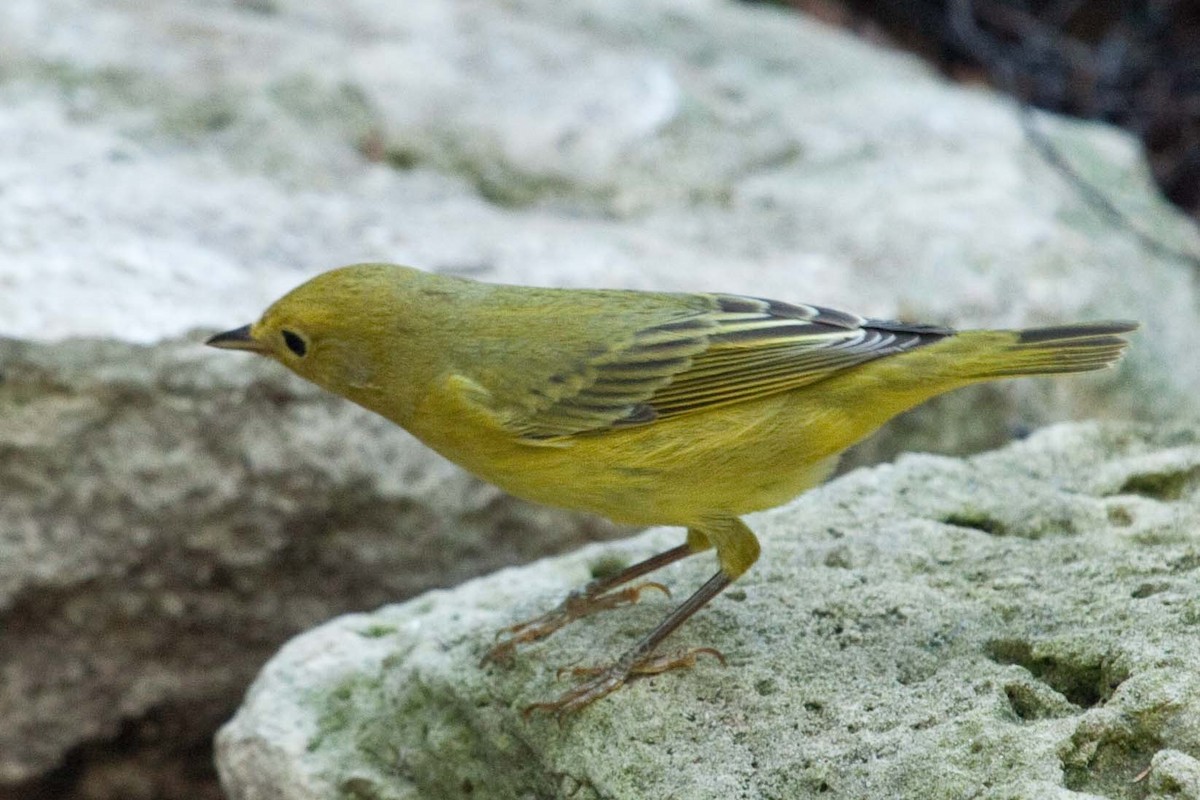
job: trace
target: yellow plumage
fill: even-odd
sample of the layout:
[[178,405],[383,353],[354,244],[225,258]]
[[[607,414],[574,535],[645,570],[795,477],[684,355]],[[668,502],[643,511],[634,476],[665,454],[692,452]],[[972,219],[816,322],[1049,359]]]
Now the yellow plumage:
[[[621,660],[545,709],[568,713],[613,690],[631,676],[693,662],[695,652],[676,658],[653,657],[654,649],[679,623],[747,569],[758,556],[758,542],[738,517],[783,503],[827,477],[840,453],[897,414],[947,390],[1004,377],[1088,371],[1116,362],[1135,323],[1107,322],[1018,331],[965,331],[867,319],[835,310],[731,295],[549,289],[486,284],[393,265],[365,264],[323,273],[274,303],[257,323],[210,339],[213,346],[250,350],[273,357],[302,376],[389,418],[448,458],[517,496],[547,504],[590,511],[624,523],[680,525],[688,529],[687,544],[658,558],[663,563],[714,546],[721,566],[719,574]],[[635,598],[637,589],[609,590],[662,564],[653,559],[575,595],[576,605],[518,627],[491,655],[505,658],[517,643],[542,637],[570,619]]]

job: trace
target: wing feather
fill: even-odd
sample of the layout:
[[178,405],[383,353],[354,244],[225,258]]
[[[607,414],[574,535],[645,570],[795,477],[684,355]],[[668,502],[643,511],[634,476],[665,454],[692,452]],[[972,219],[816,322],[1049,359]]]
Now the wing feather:
[[938,340],[953,333],[950,329],[873,320],[826,308],[731,295],[711,295],[709,309],[689,309],[664,322],[638,330],[628,340],[592,356],[565,373],[551,378],[552,390],[534,390],[533,401],[508,417],[508,427],[523,438],[543,440],[641,424],[786,391],[820,381],[841,370]]

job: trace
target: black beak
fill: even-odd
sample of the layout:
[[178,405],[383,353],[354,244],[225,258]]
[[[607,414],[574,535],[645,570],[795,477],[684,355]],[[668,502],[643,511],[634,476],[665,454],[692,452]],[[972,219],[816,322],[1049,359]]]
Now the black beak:
[[214,335],[205,341],[206,345],[221,349],[249,351],[261,354],[266,354],[267,350],[256,340],[252,337],[250,324],[238,328]]

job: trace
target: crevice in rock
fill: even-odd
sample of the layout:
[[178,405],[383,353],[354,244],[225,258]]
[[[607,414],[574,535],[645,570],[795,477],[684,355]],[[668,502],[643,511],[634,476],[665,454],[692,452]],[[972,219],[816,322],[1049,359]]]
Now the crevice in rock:
[[[1077,707],[1089,708],[1101,705],[1110,698],[1116,689],[1129,675],[1116,672],[1098,655],[1092,658],[1078,658],[1072,659],[1051,655],[1035,655],[1033,645],[1021,639],[997,639],[988,642],[985,648],[988,658],[1000,664],[1014,664],[1025,668],[1036,678],[1056,691]],[[1026,718],[1021,710],[1014,705],[1014,710],[1021,718]],[[1026,707],[1025,712],[1032,713],[1034,709]]]
[[976,511],[953,512],[938,520],[944,524],[973,529],[995,536],[1003,536],[1008,534],[1007,528],[1002,522],[982,512]]
[[1133,494],[1161,501],[1172,501],[1180,499],[1200,485],[1200,467],[1178,471],[1151,472],[1130,476],[1122,485],[1118,491],[1119,494]]

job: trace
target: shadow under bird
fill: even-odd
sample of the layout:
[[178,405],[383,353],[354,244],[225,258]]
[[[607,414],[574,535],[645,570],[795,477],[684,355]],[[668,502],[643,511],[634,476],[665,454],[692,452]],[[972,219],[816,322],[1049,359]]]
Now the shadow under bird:
[[254,352],[274,359],[301,376],[389,419],[449,459],[518,497],[554,506],[589,511],[626,524],[680,526],[687,530],[685,543],[572,592],[555,610],[505,630],[483,661],[507,661],[518,645],[543,638],[575,619],[637,600],[639,592],[661,584],[632,582],[679,559],[713,548],[720,569],[615,663],[574,671],[579,683],[558,699],[525,709],[565,716],[614,691],[634,677],[691,665],[712,647],[659,655],[661,641],[754,564],[760,544],[740,516],[782,504],[830,476],[839,454],[894,416],[946,391],[981,381],[1102,369],[1118,361],[1136,322],[1108,321],[1019,330],[967,330],[870,319],[832,309],[735,295],[540,288],[490,284],[387,264],[356,264],[318,275],[272,304],[257,322],[209,338],[212,347]]

